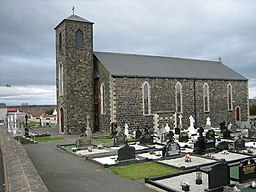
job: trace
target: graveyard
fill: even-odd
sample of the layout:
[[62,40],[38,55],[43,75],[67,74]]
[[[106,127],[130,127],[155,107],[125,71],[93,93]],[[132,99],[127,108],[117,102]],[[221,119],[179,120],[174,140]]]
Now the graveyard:
[[[94,136],[88,124],[86,130],[76,141],[76,143],[64,144],[57,145],[59,149],[80,157],[99,165],[122,177],[130,179],[144,179],[146,186],[157,191],[234,191],[252,191],[256,190],[256,150],[255,127],[246,128],[245,125],[240,125],[222,122],[218,128],[211,127],[210,117],[206,119],[206,125],[194,129],[194,119],[190,115],[190,124],[188,128],[183,128],[179,125],[172,127],[167,124],[161,128],[153,129],[147,127],[143,129],[129,130],[128,123],[121,127],[114,123],[111,126],[111,133]],[[157,174],[151,175],[152,172]],[[151,165],[145,166],[149,163]]]

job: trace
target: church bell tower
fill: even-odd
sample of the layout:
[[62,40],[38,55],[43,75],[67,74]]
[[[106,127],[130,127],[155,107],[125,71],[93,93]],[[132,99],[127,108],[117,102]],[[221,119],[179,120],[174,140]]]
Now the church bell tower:
[[89,120],[89,125],[93,130],[94,114],[94,103],[93,96],[94,92],[93,65],[93,23],[85,19],[78,16],[73,13],[73,14],[61,22],[55,27],[56,35],[56,82],[57,100],[58,120],[59,130],[61,133],[70,134],[80,133],[83,128],[86,128],[88,118]]

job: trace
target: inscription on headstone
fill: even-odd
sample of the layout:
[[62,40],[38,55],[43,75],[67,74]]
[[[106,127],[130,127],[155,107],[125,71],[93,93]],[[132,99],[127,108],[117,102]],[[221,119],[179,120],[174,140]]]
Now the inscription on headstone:
[[256,179],[256,164],[254,160],[252,159],[248,159],[241,161],[241,162],[239,166],[239,182],[242,183],[247,181],[254,180]]
[[179,144],[174,142],[175,143],[168,142],[163,149],[163,153],[162,153],[164,157],[168,157],[176,155],[179,155],[180,153],[180,146]]

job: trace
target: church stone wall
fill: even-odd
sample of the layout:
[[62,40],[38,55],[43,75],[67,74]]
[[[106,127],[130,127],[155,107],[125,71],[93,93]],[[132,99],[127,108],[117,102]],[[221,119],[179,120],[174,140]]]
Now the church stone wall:
[[[210,116],[213,127],[218,127],[220,122],[224,121],[229,122],[227,121],[235,122],[235,107],[240,105],[241,111],[241,120],[246,121],[248,117],[248,89],[247,81],[233,81],[211,80],[176,79],[156,78],[139,78],[115,77],[115,89],[116,111],[116,121],[118,125],[123,127],[125,123],[128,123],[130,128],[135,128],[153,127],[153,114],[158,113],[171,111],[174,113],[176,109],[175,96],[175,86],[177,82],[180,82],[182,86],[182,107],[183,127],[186,128],[189,126],[189,116],[192,115],[197,121],[197,126],[204,126],[206,122],[206,118]],[[145,81],[149,83],[150,89],[151,115],[143,115],[142,92],[142,86]],[[210,111],[205,113],[203,110],[203,86],[205,82],[209,85]],[[229,83],[232,85],[234,106],[232,111],[228,111],[227,102],[227,86]],[[173,121],[170,117],[170,122],[164,122],[169,123],[170,127],[173,127]],[[194,86],[196,97],[194,100]],[[161,127],[165,125],[158,125]]]

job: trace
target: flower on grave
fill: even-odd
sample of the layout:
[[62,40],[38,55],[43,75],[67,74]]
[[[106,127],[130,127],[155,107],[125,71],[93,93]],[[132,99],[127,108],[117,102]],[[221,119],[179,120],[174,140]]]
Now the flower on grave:
[[226,150],[223,150],[222,153],[224,155],[228,155],[230,153]]
[[190,154],[187,154],[184,159],[185,159],[185,162],[191,162],[191,158]]
[[99,149],[103,149],[103,145],[102,144],[98,144],[100,145],[97,145],[98,150]]

